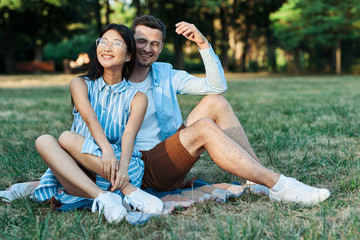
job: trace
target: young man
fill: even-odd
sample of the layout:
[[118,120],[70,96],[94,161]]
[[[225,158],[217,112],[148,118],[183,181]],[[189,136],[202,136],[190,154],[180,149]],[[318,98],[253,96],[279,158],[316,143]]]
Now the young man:
[[[315,204],[323,201],[331,195],[327,189],[320,189],[308,186],[292,178],[289,178],[269,170],[260,163],[249,143],[245,133],[230,105],[222,96],[218,95],[226,90],[227,86],[223,70],[220,61],[207,40],[195,26],[186,22],[176,23],[176,32],[197,44],[205,66],[206,78],[198,78],[183,71],[176,70],[168,63],[155,62],[163,48],[166,32],[164,24],[152,16],[146,15],[135,19],[132,27],[137,47],[136,66],[129,80],[130,84],[136,87],[148,96],[148,107],[143,124],[138,134],[135,148],[142,151],[142,158],[145,163],[145,171],[142,187],[147,188],[153,188],[159,191],[171,190],[177,188],[183,181],[188,173],[203,151],[207,150],[211,158],[217,165],[226,171],[239,177],[267,186],[269,190],[269,197],[274,200],[296,202],[307,204]],[[183,122],[176,96],[177,94],[206,95]]]

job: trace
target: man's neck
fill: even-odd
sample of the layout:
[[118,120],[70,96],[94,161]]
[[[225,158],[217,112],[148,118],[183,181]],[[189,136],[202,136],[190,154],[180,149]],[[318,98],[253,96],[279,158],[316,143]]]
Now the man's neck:
[[129,79],[128,80],[136,83],[141,82],[145,80],[149,72],[150,67],[143,67],[136,65],[135,65],[134,69]]

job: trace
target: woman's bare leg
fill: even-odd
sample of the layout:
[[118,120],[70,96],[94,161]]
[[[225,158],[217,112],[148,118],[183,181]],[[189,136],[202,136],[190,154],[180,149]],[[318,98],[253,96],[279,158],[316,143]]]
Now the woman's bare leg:
[[[78,163],[86,169],[97,174],[101,176],[100,158],[94,155],[81,153],[82,146],[85,140],[84,136],[74,132],[68,131],[64,131],[59,138],[59,143],[62,148]],[[120,190],[125,196],[136,190],[136,187],[130,183],[124,188]]]
[[37,151],[42,158],[48,166],[53,172],[55,176],[59,181],[66,191],[68,193],[72,195],[82,197],[95,199],[96,197],[104,191],[98,187],[92,179],[83,171],[72,157],[61,147],[56,139],[50,135],[42,135],[35,142]]

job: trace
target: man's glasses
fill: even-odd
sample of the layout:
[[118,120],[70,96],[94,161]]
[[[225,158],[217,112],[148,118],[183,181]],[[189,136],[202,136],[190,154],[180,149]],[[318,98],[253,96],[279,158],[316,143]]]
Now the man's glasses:
[[96,39],[96,46],[100,48],[104,48],[110,43],[111,45],[110,46],[115,50],[119,50],[123,47],[124,43],[123,42],[119,40],[109,41],[105,38],[100,38]]
[[149,43],[151,48],[151,49],[155,51],[159,50],[161,46],[162,43],[157,41],[153,41],[149,42],[148,40],[140,38],[139,38],[135,40],[136,42],[137,47],[139,48],[143,48],[147,46]]

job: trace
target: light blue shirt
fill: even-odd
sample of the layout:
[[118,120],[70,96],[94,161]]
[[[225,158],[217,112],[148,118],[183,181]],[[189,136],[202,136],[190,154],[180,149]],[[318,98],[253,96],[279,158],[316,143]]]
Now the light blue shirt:
[[144,115],[144,120],[147,124],[142,124],[138,134],[137,133],[135,148],[142,150],[148,150],[153,148],[154,142],[161,142],[161,129],[160,129],[156,113],[155,104],[153,94],[153,88],[152,79],[149,74],[148,74],[145,80],[140,82],[134,82],[128,81],[128,83],[142,92],[147,96],[148,100],[148,104],[145,116]]
[[[149,73],[152,80],[153,88],[153,97],[159,126],[161,130],[161,141],[162,141],[174,134],[183,122],[179,105],[176,94],[189,95],[196,95],[219,94],[227,90],[227,85],[223,69],[220,60],[211,47],[209,49],[199,50],[205,66],[206,77],[202,78],[196,77],[184,71],[173,69],[172,64],[156,62],[151,65]],[[152,148],[158,143],[156,136],[148,136],[154,140]],[[143,125],[149,124],[145,119]],[[139,150],[148,150],[146,149],[142,149],[134,147]]]

